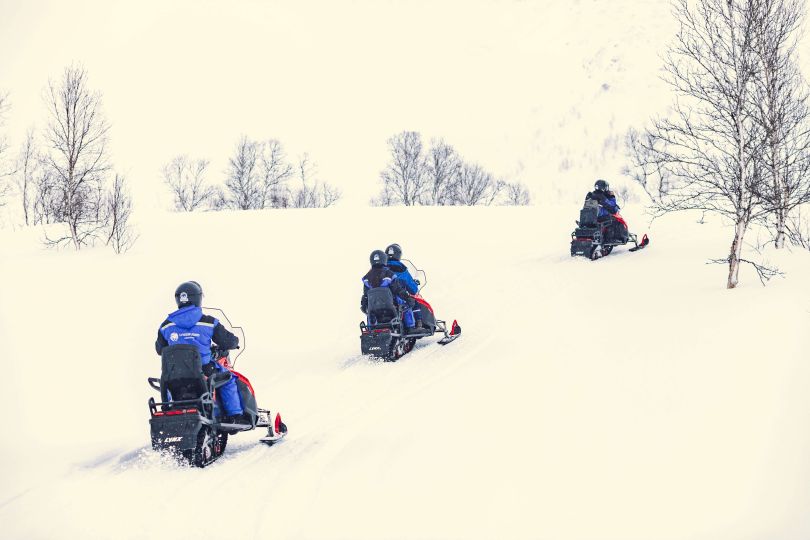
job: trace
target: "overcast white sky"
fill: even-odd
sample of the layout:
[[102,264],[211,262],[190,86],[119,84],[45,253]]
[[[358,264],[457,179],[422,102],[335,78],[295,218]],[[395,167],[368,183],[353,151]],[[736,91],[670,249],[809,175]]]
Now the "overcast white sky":
[[[91,85],[103,93],[116,166],[132,179],[139,200],[158,203],[157,191],[161,165],[180,152],[212,160],[211,180],[219,180],[238,136],[280,139],[292,157],[306,151],[319,165],[322,178],[343,188],[347,202],[364,203],[377,191],[377,176],[386,159],[386,138],[404,129],[420,130],[426,138],[442,136],[469,159],[480,162],[498,175],[524,180],[535,191],[559,171],[561,154],[574,162],[587,161],[584,187],[600,174],[599,145],[629,122],[645,118],[652,106],[649,89],[657,85],[658,50],[667,36],[669,9],[667,1],[624,0],[611,2],[591,0],[417,2],[255,1],[0,1],[0,88],[10,92],[12,105],[7,127],[12,143],[18,143],[28,125],[44,125],[43,87],[70,62],[80,62],[88,70]],[[596,148],[586,159],[579,147]]]

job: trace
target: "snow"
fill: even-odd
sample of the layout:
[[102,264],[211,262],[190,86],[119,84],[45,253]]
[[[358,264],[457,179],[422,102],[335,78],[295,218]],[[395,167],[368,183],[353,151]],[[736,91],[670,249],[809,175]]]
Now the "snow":
[[[787,273],[763,289],[747,267],[738,290],[725,291],[725,267],[704,263],[727,252],[731,233],[723,225],[685,214],[656,220],[649,228],[652,245],[637,254],[622,248],[596,263],[568,256],[568,238],[578,206],[549,205],[523,208],[376,208],[157,215],[144,225],[134,251],[118,257],[105,250],[45,252],[37,229],[1,232],[0,337],[4,345],[2,406],[8,423],[0,436],[0,538],[319,538],[790,539],[810,536],[810,431],[808,344],[808,252],[765,253]],[[158,324],[171,309],[174,286],[190,278],[203,283],[206,305],[221,307],[247,334],[247,347],[236,363],[256,387],[259,405],[281,411],[290,435],[272,449],[258,443],[259,431],[234,436],[221,460],[203,470],[180,467],[149,449],[146,377],[158,375],[159,359],[151,348]],[[446,348],[426,341],[397,363],[381,363],[359,356],[360,284],[370,250],[398,241],[407,256],[428,273],[425,295],[443,319],[458,319],[465,333]],[[640,207],[624,212],[633,230],[643,233],[648,223]]]

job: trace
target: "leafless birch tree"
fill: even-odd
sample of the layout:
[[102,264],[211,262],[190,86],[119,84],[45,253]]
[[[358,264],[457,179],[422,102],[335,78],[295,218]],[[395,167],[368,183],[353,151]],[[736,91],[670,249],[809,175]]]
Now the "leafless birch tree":
[[234,155],[230,160],[225,184],[229,191],[232,204],[237,209],[245,210],[262,208],[263,204],[264,192],[260,171],[261,148],[259,143],[250,140],[246,137],[242,137],[238,143]]
[[517,182],[512,183],[506,183],[504,187],[505,196],[503,204],[510,206],[526,206],[530,204],[531,200],[531,196],[527,187],[523,183]]
[[162,172],[164,181],[171,190],[174,198],[174,207],[176,211],[191,212],[205,207],[215,195],[216,189],[204,181],[209,161],[202,159],[192,159],[185,155],[178,155],[165,165]]
[[[15,169],[7,165],[6,160],[6,156],[9,146],[4,132],[0,131],[0,207],[4,206],[6,202],[5,198],[10,191],[10,186],[7,180],[7,176],[14,173]],[[6,115],[10,107],[9,97],[7,93],[0,92],[0,128],[4,127]]]
[[480,204],[489,205],[493,203],[496,199],[505,185],[505,182],[497,180],[479,164],[462,163],[459,169],[458,177],[453,194],[453,200],[455,204],[461,205],[472,206]]
[[388,139],[391,160],[381,174],[380,179],[383,185],[384,199],[393,204],[402,204],[406,206],[419,205],[428,181],[425,165],[421,136],[418,132],[404,131]]
[[130,221],[132,210],[132,199],[124,177],[116,174],[112,185],[104,200],[104,218],[107,234],[106,243],[118,254],[127,251],[137,239],[137,235]]
[[56,245],[66,240],[78,250],[96,236],[102,227],[98,220],[103,192],[101,188],[109,171],[107,145],[109,126],[101,110],[101,94],[90,90],[84,68],[72,66],[65,69],[60,81],[50,81],[45,97],[49,114],[49,121],[45,134],[49,147],[45,160],[59,208],[60,217],[68,227],[67,236],[49,241]]
[[325,208],[333,205],[340,199],[341,195],[340,191],[328,183],[324,182],[320,182],[317,178],[317,167],[311,160],[307,154],[303,154],[298,161],[297,174],[301,184],[299,188],[292,190],[288,190],[289,198],[289,206],[296,208]]
[[24,224],[27,226],[31,224],[34,219],[33,212],[34,201],[36,196],[37,178],[40,172],[40,157],[36,145],[35,136],[32,128],[28,132],[21,148],[17,161],[15,176],[15,183],[19,193],[23,214]]
[[764,133],[763,172],[766,179],[761,188],[768,214],[768,220],[775,230],[774,241],[777,250],[784,247],[789,216],[800,205],[810,201],[810,117],[807,88],[796,63],[798,41],[805,5],[802,0],[760,0],[760,22],[755,35],[754,46],[759,62],[753,99],[756,117]]
[[262,194],[261,208],[273,207],[278,208],[286,206],[286,195],[285,182],[294,175],[294,170],[288,162],[282,145],[279,140],[271,139],[263,143],[260,143]]
[[643,188],[653,203],[660,203],[668,193],[671,179],[671,175],[666,162],[667,157],[663,149],[663,141],[648,131],[642,132],[631,128],[625,136],[625,145],[631,164],[622,172],[627,176],[629,176]]
[[735,288],[739,282],[739,264],[744,261],[741,256],[745,234],[752,222],[764,214],[762,195],[763,174],[761,159],[763,135],[761,127],[751,107],[759,66],[755,45],[761,0],[675,0],[674,13],[680,26],[675,43],[665,58],[665,78],[677,96],[672,117],[656,120],[648,139],[640,142],[644,150],[655,155],[655,161],[665,164],[671,181],[665,197],[656,203],[660,212],[695,209],[720,215],[731,220],[735,229],[728,256],[722,260],[728,264],[727,288]]
[[265,141],[254,141],[244,137],[238,143],[234,156],[230,160],[225,184],[230,193],[231,205],[239,209],[261,209],[275,207],[283,207],[287,204],[285,183],[294,173],[294,169],[287,161],[283,147],[279,141],[272,139]]
[[427,187],[425,195],[425,203],[433,205],[448,205],[453,204],[453,196],[461,165],[461,161],[454,148],[443,140],[433,140],[426,159],[425,172],[427,179]]

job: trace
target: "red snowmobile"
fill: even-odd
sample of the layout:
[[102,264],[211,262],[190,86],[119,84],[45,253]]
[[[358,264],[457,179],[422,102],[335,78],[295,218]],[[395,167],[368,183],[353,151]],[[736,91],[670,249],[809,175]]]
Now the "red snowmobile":
[[[212,347],[212,356],[226,371],[212,371],[207,376],[202,368],[199,350],[193,345],[180,344],[166,347],[161,354],[162,369],[160,378],[148,378],[149,384],[162,395],[159,403],[150,397],[148,403],[150,413],[151,439],[153,449],[175,452],[195,467],[204,467],[219,458],[225,450],[229,435],[258,428],[267,428],[267,434],[259,440],[271,446],[286,435],[287,429],[279,414],[257,407],[254,389],[248,379],[234,369],[230,361],[229,351]],[[235,376],[244,414],[245,423],[225,423],[215,391]],[[228,321],[221,310],[216,310],[222,313],[222,319]],[[244,345],[244,332],[240,341]]]
[[649,243],[648,237],[645,233],[639,243],[637,235],[629,232],[628,225],[618,212],[612,214],[606,219],[598,219],[599,205],[596,200],[588,199],[580,213],[580,219],[576,222],[577,226],[571,235],[571,256],[584,256],[592,260],[598,259],[611,253],[614,247],[620,245],[625,245],[631,242],[635,245],[629,251],[633,252],[645,248]]
[[421,324],[412,329],[406,329],[404,321],[406,306],[395,301],[390,288],[386,287],[371,288],[367,293],[368,298],[367,321],[360,323],[361,337],[361,352],[390,361],[396,361],[411,350],[418,339],[432,336],[440,331],[445,336],[437,342],[443,346],[457,339],[461,333],[461,326],[454,320],[449,330],[445,321],[436,318],[433,308],[421,295],[421,291],[426,285],[426,272],[416,269],[408,260],[402,260],[410,265],[412,275],[419,275],[422,279],[416,281],[420,286],[419,292],[412,297],[417,301],[413,308],[414,314]]

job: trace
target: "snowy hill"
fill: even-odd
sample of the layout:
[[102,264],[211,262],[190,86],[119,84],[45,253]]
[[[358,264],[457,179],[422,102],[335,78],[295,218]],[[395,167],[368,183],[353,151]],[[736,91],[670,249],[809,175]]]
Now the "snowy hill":
[[[564,539],[735,538],[808,538],[810,416],[807,301],[810,254],[798,252],[773,258],[789,274],[764,289],[748,274],[738,290],[726,291],[723,267],[703,264],[726,251],[728,233],[716,224],[699,224],[689,215],[655,221],[650,249],[632,255],[621,248],[598,263],[568,257],[568,239],[577,206],[520,208],[412,208],[165,215],[145,228],[135,250],[119,258],[103,251],[43,252],[36,231],[3,232],[0,332],[4,350],[2,406],[8,420],[0,448],[0,538],[546,538]],[[257,443],[259,432],[235,436],[222,460],[201,471],[177,466],[149,449],[146,377],[158,374],[159,360],[152,348],[157,325],[171,309],[174,286],[190,278],[203,283],[206,305],[222,307],[247,333],[247,348],[236,364],[253,382],[261,405],[280,409],[291,430],[287,440],[271,449]],[[366,270],[368,253],[395,240],[429,276],[424,294],[443,318],[460,320],[465,335],[445,348],[425,343],[397,363],[383,364],[358,356],[359,279]],[[632,207],[625,213],[633,229],[644,233],[645,221]]]

